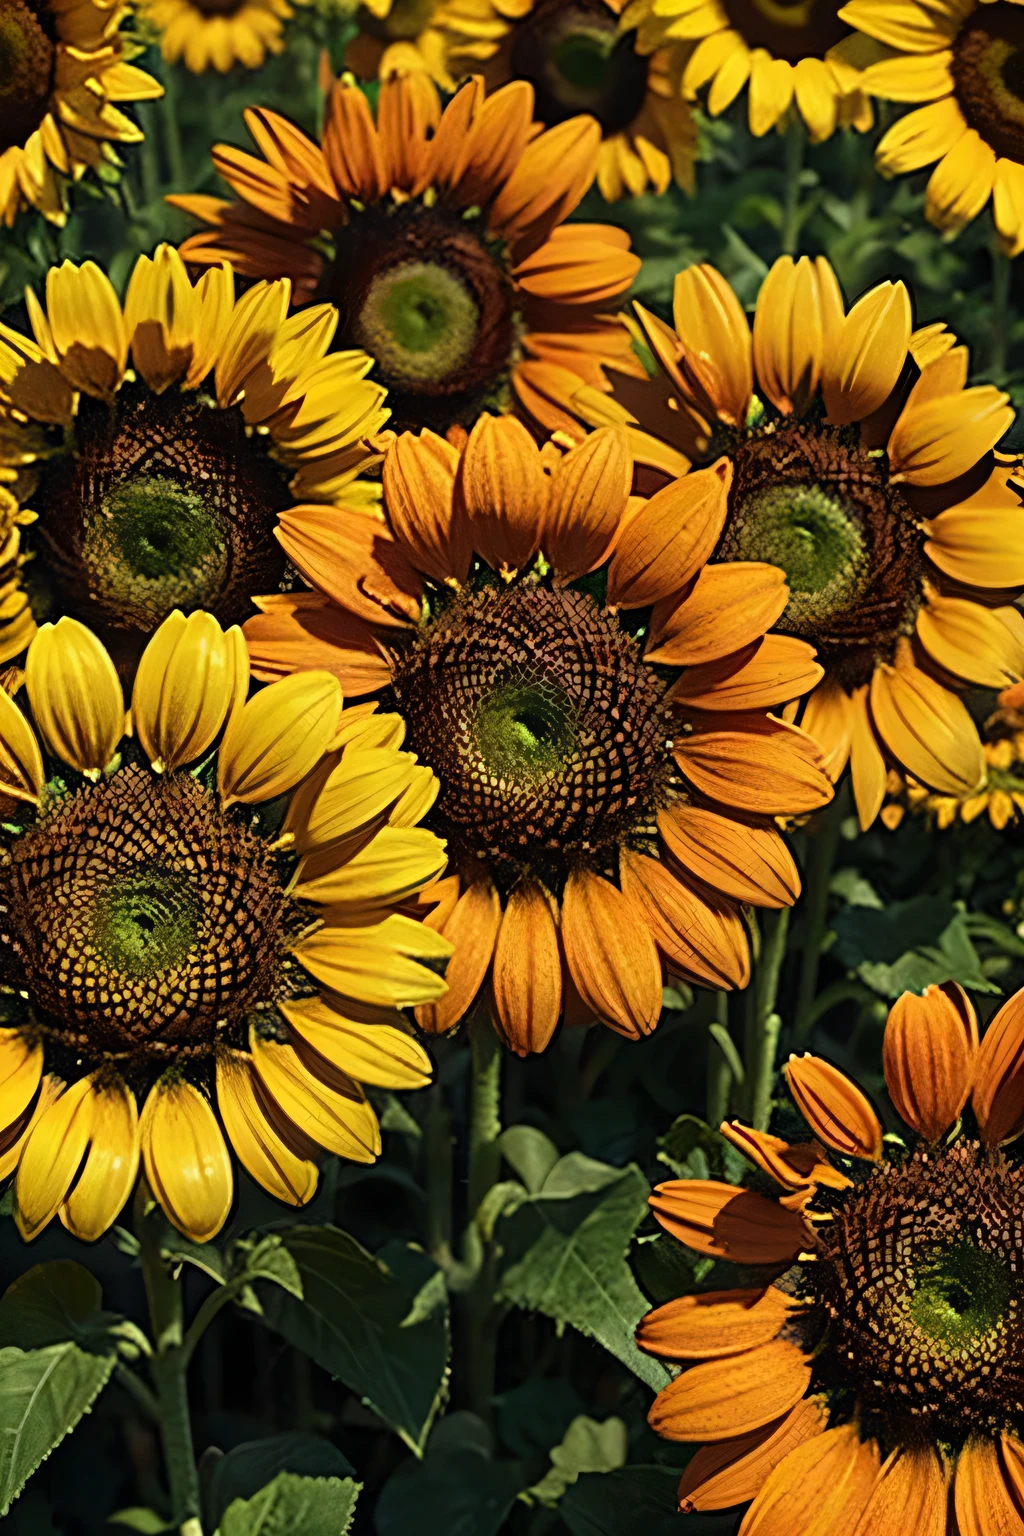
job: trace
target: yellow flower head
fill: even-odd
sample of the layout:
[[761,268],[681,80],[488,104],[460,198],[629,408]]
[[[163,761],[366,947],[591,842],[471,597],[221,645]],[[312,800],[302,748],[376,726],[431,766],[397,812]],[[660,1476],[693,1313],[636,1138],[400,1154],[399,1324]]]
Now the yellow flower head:
[[0,690],[0,791],[6,806],[0,866],[0,970],[5,1026],[0,1033],[0,1177],[17,1168],[15,1195],[19,1230],[30,1240],[56,1215],[76,1235],[93,1241],[115,1221],[133,1186],[141,1155],[150,1186],[171,1222],[196,1242],[212,1238],[226,1220],[234,1192],[229,1143],[250,1175],[279,1200],[300,1206],[314,1194],[321,1150],[368,1163],[381,1150],[378,1123],[361,1085],[411,1089],[427,1081],[431,1066],[399,1010],[435,1001],[447,990],[439,971],[452,946],[401,910],[445,865],[444,844],[416,824],[431,799],[422,768],[401,748],[401,722],[343,709],[339,682],[322,670],[296,674],[248,696],[249,668],[242,634],[203,612],[172,613],[142,654],[131,698],[129,734],[119,673],[96,635],[72,618],[42,627],[28,651],[22,695]]
[[[285,24],[296,12],[289,0],[138,0],[139,16],[160,34],[160,51],[169,64],[181,63],[196,76],[214,68],[224,75],[238,63],[246,69],[259,69],[269,53],[281,53],[285,44]],[[307,0],[295,0],[295,4],[305,4]]]
[[88,170],[119,164],[114,145],[136,143],[144,136],[136,124],[119,105],[161,97],[163,88],[151,76],[127,62],[119,28],[129,8],[112,0],[74,0],[68,4],[49,0],[6,0],[0,16],[0,218],[9,227],[21,207],[32,206],[57,226],[66,222],[65,187]]
[[250,594],[280,580],[284,558],[273,532],[278,514],[296,501],[370,505],[375,491],[357,476],[378,459],[365,442],[387,419],[382,388],[366,379],[372,361],[360,351],[327,354],[339,318],[327,303],[290,316],[288,280],[255,284],[236,302],[231,267],[215,267],[193,285],[178,254],[166,245],[136,263],[122,306],[105,274],[91,262],[52,269],[47,279],[45,312],[30,294],[31,338],[0,324],[0,477],[0,648],[0,662],[19,654],[35,631],[33,612],[75,616],[97,631],[129,674],[146,639],[171,610],[204,608],[228,625],[251,613]]

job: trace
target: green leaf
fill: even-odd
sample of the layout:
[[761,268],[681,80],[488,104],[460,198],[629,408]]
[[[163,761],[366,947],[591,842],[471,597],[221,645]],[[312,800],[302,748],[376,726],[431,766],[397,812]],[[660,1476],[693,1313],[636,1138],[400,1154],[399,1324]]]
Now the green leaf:
[[678,1117],[666,1133],[658,1139],[658,1161],[667,1166],[676,1177],[687,1179],[715,1179],[739,1184],[750,1169],[749,1163],[719,1131],[713,1129],[696,1116],[685,1114]]
[[235,1244],[232,1253],[232,1280],[252,1284],[261,1280],[275,1284],[301,1300],[303,1295],[302,1280],[295,1260],[280,1235],[274,1233],[255,1240],[243,1240]]
[[343,1536],[348,1531],[361,1486],[349,1477],[343,1480],[333,1477],[305,1477],[282,1471],[264,1488],[249,1499],[235,1499],[226,1510],[215,1536],[299,1536]]
[[847,905],[832,921],[837,939],[831,952],[882,997],[896,998],[903,992],[922,992],[927,987],[954,980],[976,992],[1000,992],[984,973],[962,913],[942,896],[915,896],[909,901],[896,901],[885,907]]
[[108,1516],[108,1524],[125,1528],[145,1536],[162,1536],[162,1533],[174,1530],[174,1522],[167,1521],[154,1510],[144,1507],[129,1507]]
[[251,1499],[283,1471],[306,1479],[328,1477],[344,1480],[354,1476],[354,1469],[343,1454],[331,1442],[315,1436],[298,1433],[288,1433],[241,1444],[220,1457],[213,1467],[204,1504],[210,1526],[217,1527],[229,1506],[237,1500]]
[[529,1125],[514,1125],[503,1132],[498,1140],[498,1146],[503,1156],[519,1177],[530,1194],[536,1194],[560,1157],[557,1147],[543,1132]]
[[658,1361],[641,1353],[634,1342],[634,1328],[649,1307],[626,1261],[632,1235],[647,1211],[648,1181],[634,1164],[622,1171],[572,1152],[555,1164],[538,1193],[498,1224],[497,1234],[508,1264],[500,1278],[499,1297],[527,1310],[536,1310],[593,1338],[656,1391],[668,1383],[669,1374]]
[[613,1416],[602,1423],[581,1415],[570,1424],[561,1443],[550,1451],[552,1466],[543,1479],[527,1491],[543,1503],[555,1504],[582,1473],[611,1471],[624,1465],[627,1457],[628,1445],[626,1423],[621,1419]]
[[0,1348],[0,1517],[5,1515],[31,1475],[89,1410],[108,1380],[116,1363],[115,1353],[88,1353],[70,1340],[26,1352],[14,1347]]
[[584,1474],[566,1493],[559,1505],[559,1516],[573,1536],[680,1536],[680,1526],[685,1525],[685,1536],[723,1536],[722,1516],[687,1515],[684,1523],[678,1513],[676,1492],[679,1472],[656,1466],[629,1466],[601,1474]]
[[374,1511],[377,1536],[474,1536],[498,1536],[525,1481],[522,1469],[517,1462],[495,1461],[478,1448],[464,1448],[428,1455],[424,1462],[406,1462],[385,1484]]
[[82,1333],[85,1320],[100,1309],[102,1301],[102,1291],[99,1283],[86,1268],[72,1260],[57,1260],[32,1267],[14,1281],[0,1299],[0,1346],[15,1345],[22,1349],[33,1349],[67,1341]]
[[446,1388],[449,1341],[447,1298],[442,1274],[425,1254],[399,1244],[389,1245],[386,1263],[372,1256],[351,1237],[337,1229],[296,1227],[277,1234],[297,1269],[302,1299],[279,1286],[259,1285],[258,1293],[266,1321],[287,1339],[348,1386],[419,1455]]

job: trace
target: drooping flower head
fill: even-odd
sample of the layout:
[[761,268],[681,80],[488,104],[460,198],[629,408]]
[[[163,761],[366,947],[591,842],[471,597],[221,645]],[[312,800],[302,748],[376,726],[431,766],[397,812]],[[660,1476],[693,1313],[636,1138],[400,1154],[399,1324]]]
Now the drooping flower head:
[[[808,700],[801,722],[823,743],[834,778],[849,760],[862,825],[874,821],[885,793],[887,760],[939,794],[968,795],[980,784],[985,766],[977,731],[954,687],[972,684],[1001,689],[1024,673],[1024,621],[1011,603],[1024,584],[1024,514],[1012,478],[1015,465],[992,452],[1014,418],[1007,395],[989,384],[967,387],[968,352],[940,324],[912,332],[910,299],[903,284],[881,283],[846,312],[836,279],[828,262],[783,258],[771,268],[759,296],[752,329],[730,284],[711,266],[690,267],[675,279],[674,330],[638,307],[640,327],[660,367],[660,378],[622,391],[637,453],[664,467],[727,453],[732,469],[729,507],[714,558],[732,571],[733,595],[715,619],[742,646],[752,621],[813,643],[826,675]],[[692,626],[699,635],[709,616],[698,592],[672,619],[673,643],[684,649]],[[750,560],[779,567],[787,576],[787,594],[760,598],[757,582],[742,579]],[[590,420],[607,419],[609,407],[589,400]],[[644,445],[636,421],[660,440]]]
[[228,1215],[234,1188],[229,1143],[251,1176],[281,1201],[300,1206],[315,1193],[320,1150],[367,1163],[380,1152],[379,1124],[360,1084],[413,1088],[426,1082],[431,1065],[398,1011],[444,994],[439,968],[451,945],[398,908],[445,867],[443,843],[416,824],[432,798],[431,778],[400,745],[402,722],[343,708],[338,681],[322,671],[296,675],[247,697],[249,672],[243,637],[208,614],[172,613],[142,654],[131,697],[132,735],[125,735],[125,702],[117,670],[97,638],[72,618],[43,626],[29,648],[22,692],[0,691],[0,793],[5,798],[0,871],[0,1175],[17,1168],[14,1204],[22,1236],[32,1239],[56,1214],[74,1234],[92,1241],[109,1228],[131,1192],[141,1157],[149,1184],[169,1219],[196,1242],[214,1237]]
[[398,425],[446,430],[453,422],[471,426],[481,411],[525,410],[552,430],[570,420],[548,403],[553,389],[572,380],[607,389],[602,364],[612,360],[635,372],[628,335],[608,309],[629,285],[639,266],[624,232],[606,225],[563,225],[594,178],[601,128],[592,118],[577,116],[541,133],[533,120],[533,89],[519,81],[487,97],[479,79],[468,82],[441,113],[438,91],[423,73],[384,81],[376,114],[350,77],[334,83],[328,99],[321,148],[273,111],[249,111],[245,118],[265,160],[222,145],[214,150],[215,165],[242,201],[233,203],[206,197],[171,198],[212,227],[186,241],[181,252],[193,264],[229,260],[247,277],[291,277],[296,300],[315,295],[339,306],[343,340],[371,352]]
[[[289,282],[258,283],[236,302],[230,267],[214,268],[193,286],[176,251],[166,246],[136,262],[122,308],[108,279],[95,264],[64,265],[48,273],[45,313],[33,298],[28,306],[35,339],[0,325],[0,513],[4,514],[0,555],[0,662],[19,655],[35,630],[35,613],[75,616],[99,634],[121,665],[134,663],[148,635],[173,609],[210,611],[224,625],[250,615],[252,594],[281,581],[285,559],[274,535],[277,516],[297,499],[358,504],[376,493],[357,478],[362,467],[379,461],[363,441],[386,421],[382,388],[365,378],[372,361],[359,351],[327,354],[339,317],[329,304],[289,315]],[[36,519],[23,534],[27,512]]]
[[159,33],[162,57],[170,64],[181,62],[190,72],[200,74],[212,69],[224,74],[237,65],[252,69],[262,67],[268,54],[280,54],[285,46],[286,23],[295,14],[291,0],[138,0],[139,15]]
[[[810,811],[832,793],[817,746],[803,732],[767,713],[810,688],[821,675],[809,644],[751,629],[740,650],[714,617],[724,568],[704,565],[725,517],[731,468],[726,460],[674,483],[647,502],[629,498],[632,464],[621,429],[599,430],[566,454],[551,444],[540,450],[520,421],[484,415],[461,448],[431,433],[401,435],[389,450],[383,472],[386,523],[303,507],[281,518],[281,543],[317,593],[266,597],[245,630],[255,673],[268,678],[311,664],[335,670],[347,690],[378,691],[406,723],[408,745],[441,781],[429,822],[447,837],[453,872],[431,894],[438,904],[427,920],[456,943],[446,999],[418,1012],[421,1025],[436,1032],[456,1025],[490,978],[495,1022],[506,1041],[521,1054],[546,1046],[563,1012],[584,1009],[631,1038],[652,1030],[660,1014],[663,966],[702,985],[745,986],[749,957],[739,903],[781,908],[797,897],[798,872],[772,817]],[[683,655],[658,640],[681,597],[706,592],[711,618]],[[746,569],[784,591],[781,571],[761,565]]]
[[839,0],[702,0],[631,0],[624,13],[626,23],[638,27],[639,49],[646,54],[673,43],[681,50],[682,90],[693,99],[707,85],[706,109],[717,117],[748,87],[748,117],[751,133],[760,136],[784,122],[791,110],[798,114],[814,143],[828,139],[838,126],[871,127],[871,107],[859,86],[859,69],[863,43],[841,17]]
[[912,103],[916,108],[892,125],[877,147],[877,165],[886,176],[933,168],[927,187],[925,213],[931,222],[953,233],[975,218],[991,200],[994,221],[1012,256],[1024,250],[1024,15],[1015,0],[940,0],[924,5],[915,0],[850,0],[840,15],[877,43],[874,58],[862,74],[863,89],[891,101]]
[[663,1228],[702,1255],[762,1267],[772,1282],[682,1297],[648,1314],[637,1332],[641,1346],[685,1368],[656,1398],[649,1418],[656,1431],[670,1439],[703,1442],[679,1484],[682,1509],[714,1510],[752,1500],[739,1536],[825,1536],[830,1533],[1008,1536],[1024,1528],[1024,1324],[1024,1170],[1012,1147],[1024,1130],[1024,993],[1018,993],[996,1014],[980,1043],[971,1002],[956,984],[902,995],[890,1012],[884,1040],[885,1077],[891,1101],[913,1135],[910,1146],[883,1135],[876,1113],[859,1087],[830,1063],[809,1055],[791,1058],[786,1073],[791,1093],[814,1138],[798,1145],[734,1122],[721,1129],[779,1192],[777,1198],[717,1181],[674,1181],[658,1186],[650,1203]]
[[5,0],[0,18],[0,216],[9,228],[20,209],[33,206],[54,224],[63,225],[66,217],[66,187],[88,171],[119,164],[113,145],[138,143],[144,136],[135,122],[121,110],[121,105],[160,97],[164,90],[149,74],[127,62],[120,27],[129,9],[115,0],[74,0],[70,4],[44,0]]

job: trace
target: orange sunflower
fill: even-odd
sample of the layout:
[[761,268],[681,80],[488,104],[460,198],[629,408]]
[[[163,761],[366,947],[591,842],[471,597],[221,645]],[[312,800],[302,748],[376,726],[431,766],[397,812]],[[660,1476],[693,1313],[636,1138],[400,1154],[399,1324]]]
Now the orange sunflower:
[[87,170],[119,164],[113,145],[141,141],[143,133],[118,105],[161,97],[164,88],[148,74],[127,62],[120,27],[129,9],[115,0],[6,0],[0,14],[0,216],[8,227],[23,206],[35,207],[54,225],[66,222],[66,184],[80,179]]
[[[674,472],[724,453],[733,467],[728,513],[714,557],[734,570],[734,598],[715,610],[720,632],[742,645],[755,612],[761,625],[814,644],[825,675],[806,703],[801,722],[822,744],[834,779],[849,761],[862,826],[875,819],[885,794],[887,761],[939,794],[969,795],[984,778],[984,757],[976,728],[956,691],[968,684],[1003,689],[1024,674],[1024,621],[1012,602],[1024,586],[1024,519],[1012,461],[993,452],[1014,418],[1007,395],[989,384],[967,387],[968,353],[941,324],[912,332],[910,299],[903,283],[881,283],[846,312],[835,275],[826,261],[783,257],[765,277],[752,327],[729,283],[711,266],[692,266],[675,279],[674,329],[637,306],[640,332],[660,366],[657,381],[623,380],[618,401],[583,390],[563,402],[595,424],[617,416],[626,422],[638,457]],[[786,596],[764,604],[741,576],[749,560],[777,566],[787,575]],[[681,604],[672,622],[673,643],[684,653],[692,626],[699,635],[708,619],[705,603]]]
[[601,129],[594,119],[580,115],[543,132],[533,120],[533,89],[521,80],[487,97],[479,79],[468,82],[442,112],[437,88],[421,73],[383,82],[376,117],[350,76],[335,83],[328,97],[322,148],[272,111],[248,111],[245,119],[266,160],[221,145],[213,151],[216,165],[242,202],[189,195],[170,199],[212,227],[187,239],[181,253],[193,264],[229,262],[246,277],[291,277],[296,301],[316,295],[339,306],[343,341],[369,350],[398,424],[446,429],[454,423],[472,424],[483,409],[505,412],[518,407],[549,427],[562,423],[546,396],[574,382],[607,389],[603,368],[608,361],[639,373],[628,335],[609,309],[630,284],[639,266],[624,232],[606,225],[563,225],[594,179]]
[[[632,464],[621,429],[598,430],[566,454],[550,443],[541,450],[516,418],[483,416],[460,448],[430,432],[398,436],[384,460],[384,521],[317,507],[297,508],[281,517],[280,543],[317,593],[265,596],[245,630],[254,672],[267,680],[312,665],[334,671],[347,694],[375,689],[404,722],[406,746],[436,773],[441,788],[426,825],[446,829],[452,873],[428,894],[437,904],[427,921],[455,944],[446,997],[417,1011],[421,1026],[434,1032],[454,1027],[488,983],[499,1034],[520,1054],[545,1047],[562,1015],[583,1011],[631,1038],[652,1031],[660,1015],[663,968],[706,986],[745,986],[750,971],[741,903],[778,908],[793,903],[800,877],[773,816],[807,812],[832,796],[820,751],[808,735],[769,712],[814,686],[821,674],[811,646],[790,636],[763,637],[757,604],[741,642],[715,618],[735,583],[729,566],[704,565],[726,519],[731,471],[727,458],[674,483],[646,502],[630,496]],[[671,639],[676,608],[705,601],[708,623],[680,650]],[[778,568],[749,563],[741,574],[763,596],[786,589]]]
[[773,1282],[680,1297],[646,1316],[636,1335],[643,1348],[686,1367],[653,1404],[649,1420],[658,1433],[673,1440],[705,1442],[682,1474],[681,1508],[715,1510],[751,1501],[739,1536],[1018,1536],[1024,1529],[1024,1168],[1003,1150],[1024,1132],[1024,991],[999,1010],[980,1043],[972,1005],[956,984],[903,994],[890,1011],[884,1042],[885,1079],[893,1105],[916,1139],[911,1147],[883,1134],[877,1115],[860,1088],[826,1060],[792,1056],[786,1071],[790,1091],[814,1138],[796,1145],[735,1122],[722,1131],[780,1191],[777,1198],[715,1181],[673,1181],[659,1186],[650,1202],[662,1227],[700,1254],[774,1272]]

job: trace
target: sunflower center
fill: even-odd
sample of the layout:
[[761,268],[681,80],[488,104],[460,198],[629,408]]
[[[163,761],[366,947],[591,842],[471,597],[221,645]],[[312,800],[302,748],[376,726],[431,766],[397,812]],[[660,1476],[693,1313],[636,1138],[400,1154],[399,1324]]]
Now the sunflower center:
[[458,848],[515,871],[529,867],[555,880],[571,859],[597,853],[648,824],[655,810],[668,772],[663,686],[643,663],[638,644],[586,594],[527,586],[503,591],[489,588],[452,601],[419,637],[397,671],[394,689],[409,728],[408,746],[436,771],[442,786],[435,813]]
[[794,62],[806,57],[821,57],[848,34],[850,28],[838,18],[842,0],[725,0],[725,9],[731,24],[749,46],[766,48],[774,57]]
[[204,17],[213,18],[234,16],[242,7],[246,0],[192,0],[192,2]]
[[410,201],[388,210],[372,208],[354,216],[345,232],[338,258],[326,272],[321,295],[339,304],[347,342],[365,349],[377,360],[376,376],[389,387],[394,427],[430,425],[441,431],[456,422],[471,421],[485,408],[503,409],[508,397],[510,370],[517,349],[518,325],[511,282],[500,244],[486,239],[479,221]]
[[1000,1154],[984,1154],[976,1143],[962,1142],[938,1155],[917,1151],[901,1167],[883,1167],[843,1200],[832,1221],[822,1227],[814,1277],[830,1323],[825,1349],[818,1355],[823,1386],[854,1388],[862,1410],[887,1422],[910,1416],[927,1422],[930,1430],[955,1439],[979,1427],[1000,1427],[1024,1405],[1024,1239],[1018,1215],[1024,1190],[1024,1171],[1012,1168]]
[[76,423],[76,452],[47,462],[33,505],[40,519],[30,538],[37,557],[27,570],[36,607],[73,614],[99,632],[119,660],[132,655],[171,610],[210,609],[224,625],[240,621],[251,613],[250,593],[278,586],[284,561],[273,534],[278,513],[290,504],[285,475],[269,459],[262,438],[247,435],[240,412],[217,410],[207,403],[171,390],[155,397],[139,384],[125,384],[113,408],[83,397]]
[[867,680],[877,658],[890,660],[897,638],[911,629],[919,596],[920,538],[912,513],[897,489],[888,484],[883,460],[844,438],[841,430],[792,423],[748,440],[736,453],[736,473],[722,553],[728,559],[771,563],[784,570],[791,595],[778,627],[814,643],[849,687]]
[[13,146],[22,146],[45,117],[52,82],[55,57],[54,45],[44,28],[36,8],[25,0],[0,0],[0,153]]
[[364,6],[357,15],[360,31],[376,38],[381,41],[414,40],[431,24],[436,7],[436,0],[394,0],[385,18],[376,16]]
[[956,96],[966,120],[992,148],[997,155],[1024,163],[1024,19],[1017,6],[1004,0],[980,7],[965,23],[953,46],[952,70]]
[[534,8],[515,28],[510,61],[513,76],[530,80],[536,91],[536,117],[550,127],[584,111],[596,117],[607,136],[625,129],[638,114],[646,97],[648,65],[634,50],[635,32],[620,33],[617,15],[601,0],[547,0]]
[[129,765],[102,782],[64,796],[10,847],[0,874],[0,974],[7,985],[26,995],[35,1021],[59,1042],[93,1060],[166,1061],[208,1054],[220,1030],[240,1025],[249,1009],[274,998],[288,902],[271,854],[259,838],[225,818],[195,777],[158,778],[145,769]]

